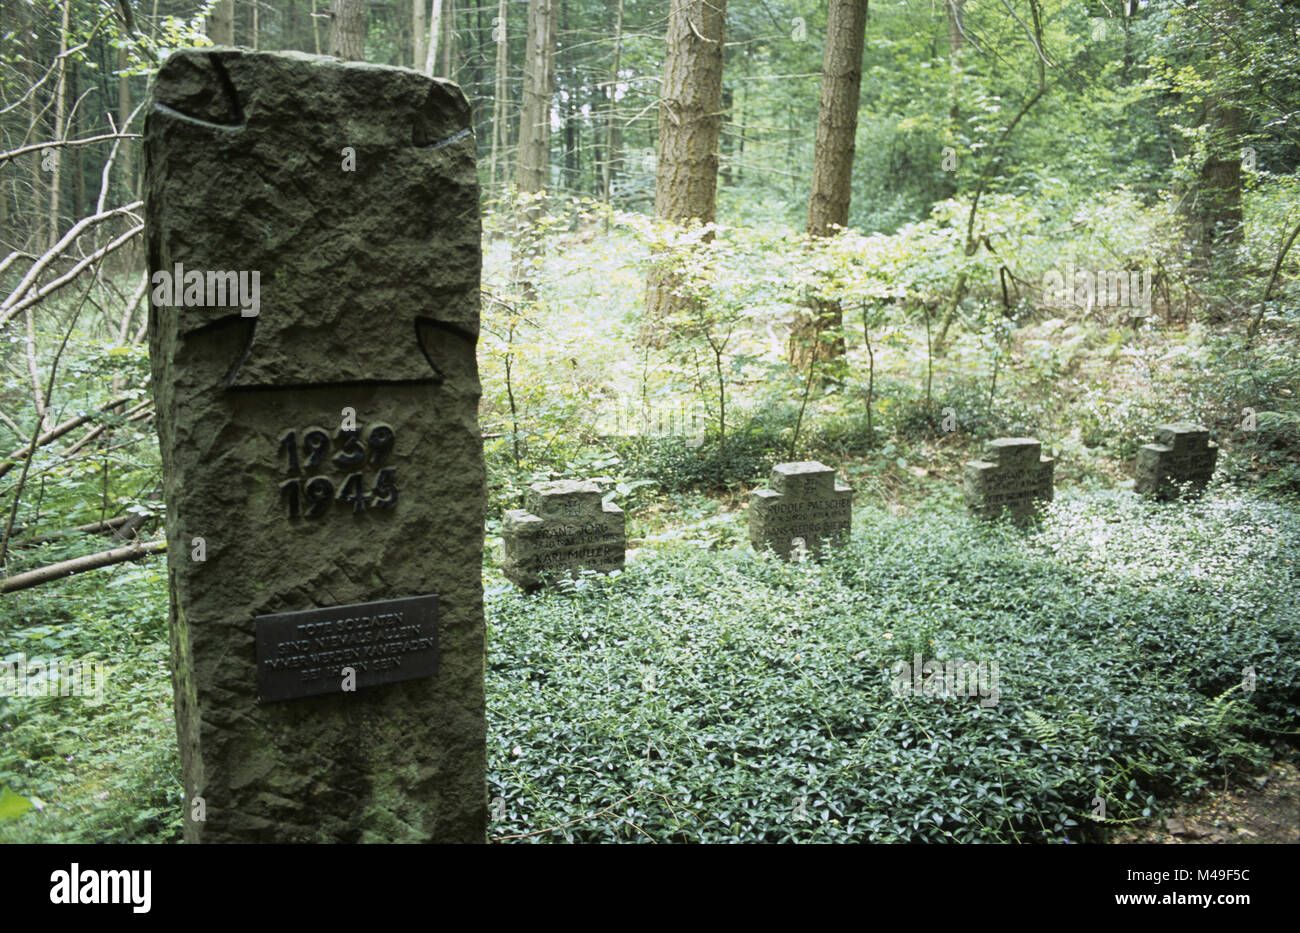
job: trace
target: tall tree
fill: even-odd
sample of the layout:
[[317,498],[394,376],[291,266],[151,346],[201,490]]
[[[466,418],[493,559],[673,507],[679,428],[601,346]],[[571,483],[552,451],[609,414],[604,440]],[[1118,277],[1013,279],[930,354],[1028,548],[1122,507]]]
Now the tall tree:
[[722,77],[724,53],[725,0],[672,0],[668,23],[667,44],[659,114],[655,204],[656,216],[677,222],[697,220],[707,223],[716,219],[716,200],[722,115]]
[[[862,71],[862,59],[869,0],[830,0],[811,188],[806,230],[811,237],[828,237],[848,222]],[[844,340],[838,332],[843,320],[839,301],[810,301],[810,313],[797,317],[791,336],[791,361],[800,368],[816,361],[844,357]],[[831,340],[824,339],[828,332],[835,335]]]
[[[616,175],[616,155],[620,142],[616,102],[622,51],[624,8],[624,0],[617,0],[617,5],[613,41],[613,56],[608,84],[605,92],[607,111],[605,133],[605,155],[602,176],[602,197],[606,204],[611,203],[613,183]],[[608,214],[605,222],[608,226]]]
[[[64,0],[59,40],[57,74],[55,88],[54,131],[53,138],[57,141],[63,140],[67,79],[67,62],[65,56],[68,50],[71,0]],[[48,245],[52,247],[59,239],[60,194],[62,174],[62,147],[57,146],[52,149],[53,162],[50,185],[48,223]]]
[[450,80],[454,78],[455,62],[457,51],[457,35],[455,26],[456,12],[455,0],[447,0],[445,11],[445,20],[443,47],[443,61],[442,76]]
[[426,0],[412,0],[413,68],[420,71],[426,62],[427,54],[427,39],[425,29]]
[[229,46],[234,45],[234,0],[220,0],[213,7],[208,17],[207,28],[207,34],[214,44]]
[[[548,185],[551,126],[551,105],[553,92],[558,9],[558,0],[530,0],[526,45],[524,81],[517,154],[516,184],[520,194],[541,194]],[[531,204],[521,219],[532,224],[540,215],[542,206],[539,198]]]
[[493,24],[492,37],[496,45],[495,60],[491,149],[489,166],[490,184],[489,190],[497,195],[498,164],[502,165],[501,177],[503,186],[508,173],[504,168],[505,154],[508,143],[508,129],[505,118],[505,109],[508,103],[509,87],[507,80],[508,53],[507,18],[507,0],[498,0],[498,13]]
[[427,76],[433,77],[437,61],[439,49],[439,40],[442,24],[442,0],[433,0],[432,8],[429,21],[429,27],[428,42],[426,52],[426,58],[422,66],[423,73]]
[[365,61],[366,13],[365,0],[334,0],[332,12],[332,28],[331,47],[333,56],[347,60]]
[[1230,70],[1220,63],[1230,60],[1240,31],[1237,0],[1205,0],[1199,4],[1193,1],[1187,5],[1197,16],[1198,23],[1205,23],[1211,34],[1205,45],[1205,74],[1208,91],[1204,102],[1205,156],[1196,177],[1194,188],[1184,202],[1188,223],[1188,235],[1197,243],[1199,259],[1207,263],[1217,245],[1240,243],[1242,234],[1241,112],[1234,99],[1236,90],[1223,72]]
[[[949,83],[948,87],[949,107],[947,134],[948,143],[955,151],[962,133],[960,105],[961,66],[962,51],[965,45],[965,33],[961,18],[962,8],[967,0],[945,0],[944,5],[947,19],[949,44],[948,71]],[[943,178],[942,193],[944,197],[953,197],[957,191],[955,172],[944,172]]]
[[[697,220],[705,224],[715,221],[720,138],[723,121],[722,86],[726,0],[672,0],[668,21],[666,49],[659,114],[655,196],[655,216],[678,224]],[[656,272],[649,277],[646,301],[647,316],[650,321],[673,310],[677,303],[671,279]]]

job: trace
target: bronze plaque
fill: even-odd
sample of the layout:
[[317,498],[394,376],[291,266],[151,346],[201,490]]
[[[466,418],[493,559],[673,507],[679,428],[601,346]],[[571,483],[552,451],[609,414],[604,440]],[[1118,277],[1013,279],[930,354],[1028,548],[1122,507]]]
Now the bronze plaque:
[[438,667],[437,595],[429,595],[266,615],[255,619],[259,702],[269,702],[339,692],[435,675]]

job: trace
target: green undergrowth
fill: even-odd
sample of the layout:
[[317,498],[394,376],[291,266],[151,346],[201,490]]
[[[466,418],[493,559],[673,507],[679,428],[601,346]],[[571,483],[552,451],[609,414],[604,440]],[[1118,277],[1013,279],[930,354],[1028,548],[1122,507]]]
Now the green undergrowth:
[[[490,838],[500,841],[929,841],[1074,842],[1104,839],[1107,829],[1166,811],[1171,802],[1250,773],[1300,728],[1300,511],[1218,487],[1200,502],[1156,505],[1121,490],[1064,493],[1038,530],[978,525],[944,502],[896,515],[867,506],[856,513],[853,544],[821,562],[787,565],[756,554],[734,536],[689,546],[642,548],[621,575],[580,579],[558,591],[523,596],[492,571],[487,574]],[[161,560],[69,580],[5,599],[2,653],[110,659],[104,703],[94,706],[78,698],[0,698],[0,817],[18,796],[35,806],[0,822],[0,841],[179,841],[181,793],[166,655],[166,587]],[[985,664],[984,697],[895,696],[895,663],[923,659]],[[1092,818],[1098,796],[1105,801],[1105,823]]]
[[[102,695],[0,697],[0,787],[31,802],[19,819],[0,820],[0,842],[147,842],[180,841],[183,792],[173,716],[167,640],[167,586],[165,562],[155,558],[141,565],[129,564],[5,596],[0,613],[0,658],[57,659],[103,664]],[[47,691],[58,694],[64,690],[56,681]]]
[[[612,579],[582,579],[566,591],[527,597],[500,586],[489,591],[489,776],[499,841],[933,841],[1072,842],[1101,839],[1106,827],[1152,816],[1166,802],[1255,769],[1276,742],[1294,740],[1300,704],[1299,513],[1257,500],[1220,495],[1192,505],[1152,505],[1120,492],[1061,500],[1041,530],[1026,535],[937,512],[904,518],[859,513],[853,546],[820,564],[784,565],[744,550],[655,552]],[[998,663],[998,699],[894,696],[892,666],[919,653],[926,659]],[[1106,823],[1092,819],[1096,796],[1106,800]]]

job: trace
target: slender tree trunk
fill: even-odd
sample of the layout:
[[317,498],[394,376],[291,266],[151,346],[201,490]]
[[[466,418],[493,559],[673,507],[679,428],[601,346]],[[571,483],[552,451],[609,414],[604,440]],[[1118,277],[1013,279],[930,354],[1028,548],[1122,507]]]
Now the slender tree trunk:
[[214,6],[208,17],[207,32],[209,37],[215,45],[228,46],[234,46],[234,0],[220,0]]
[[[73,138],[91,135],[86,107],[77,107],[75,102],[80,99],[82,76],[79,63],[74,60],[70,62],[69,85],[68,99],[74,102],[72,110],[69,114],[70,134]],[[72,216],[79,218],[89,213],[85,210],[86,201],[85,164],[87,157],[84,147],[76,147],[71,150],[72,162],[70,169],[70,179],[72,183]]]
[[331,49],[334,56],[351,61],[365,61],[366,13],[365,0],[333,0]]
[[[975,223],[981,198],[988,185],[993,173],[1001,163],[1003,147],[1026,114],[1045,95],[1047,88],[1043,57],[1040,51],[1043,45],[1040,0],[1030,0],[1029,6],[1032,25],[1032,39],[1037,88],[1006,126],[988,153],[973,194],[968,214],[964,256],[968,258],[976,254],[983,239],[976,231]],[[968,270],[963,268],[949,297],[941,323],[933,344],[933,352],[940,355],[944,353],[949,329],[965,292],[968,280]]]
[[[499,198],[507,174],[503,165],[507,140],[507,129],[505,115],[508,91],[507,72],[508,56],[507,11],[506,0],[499,0],[497,16],[493,25],[493,37],[496,43],[491,147],[489,173],[490,177],[490,191]],[[498,177],[499,166],[502,172]]]
[[427,57],[427,47],[425,17],[426,11],[426,0],[412,0],[411,16],[413,40],[413,52],[412,67],[417,70],[422,69]]
[[[624,4],[623,0],[617,0],[617,7],[613,41],[613,56],[606,96],[607,104],[605,154],[602,176],[602,199],[608,206],[612,201],[612,192],[616,171],[616,164],[618,145],[618,125],[616,107],[616,95],[621,63],[621,49],[622,45]],[[608,217],[606,223],[608,230]]]
[[260,30],[259,17],[259,0],[249,0],[250,16],[251,20],[250,25],[250,45],[253,50],[259,50],[259,34]]
[[450,80],[454,79],[454,67],[456,55],[456,38],[455,19],[456,11],[455,0],[447,0],[446,5],[443,46],[443,63],[442,76]]
[[321,47],[319,21],[319,17],[317,5],[317,0],[311,0],[311,18],[313,37],[314,50],[317,55],[321,54]]
[[[125,43],[118,50],[117,56],[118,78],[118,104],[117,127],[119,131],[124,131],[131,112],[131,98],[129,77],[124,73],[129,64],[129,57]],[[134,189],[133,140],[122,139],[119,143],[118,162],[125,189],[130,193]]]
[[[948,76],[949,117],[946,136],[949,146],[957,147],[961,131],[961,121],[959,101],[959,92],[961,81],[961,56],[965,43],[965,39],[961,20],[962,8],[967,0],[944,0],[948,31],[949,45]],[[956,176],[955,171],[943,171],[943,182],[940,192],[942,197],[951,198],[957,193]]]
[[429,21],[429,38],[426,53],[426,57],[422,70],[426,76],[432,77],[435,71],[439,49],[439,40],[442,24],[442,0],[433,0]]
[[[669,16],[659,118],[655,197],[655,217],[681,224],[697,221],[707,224],[715,221],[720,138],[722,123],[722,77],[724,60],[725,0],[672,0]],[[675,283],[673,275],[653,269],[647,281],[646,314],[640,338],[644,344],[658,341],[656,321],[680,308],[684,299],[673,294]]]
[[735,184],[740,184],[744,177],[744,167],[746,132],[745,120],[747,119],[747,95],[748,81],[741,87],[741,99],[740,108],[736,119],[738,135],[736,165],[734,171]]
[[515,236],[512,248],[512,275],[526,299],[534,300],[536,292],[524,262],[541,247],[533,240],[532,233],[545,210],[545,196],[549,183],[551,120],[551,106],[553,97],[559,0],[530,0],[516,175],[517,195],[534,195],[516,214]]
[[[62,162],[62,148],[57,146],[53,148],[53,167],[50,180],[47,246],[53,246],[59,240],[59,227]],[[59,58],[55,89],[54,126],[53,140],[59,141],[63,140],[66,97],[67,71],[67,59]],[[67,50],[70,22],[71,0],[64,0],[59,41],[59,53],[61,57]]]
[[[546,190],[549,179],[549,159],[551,128],[551,104],[553,95],[558,3],[554,0],[530,0],[525,65],[524,85],[518,141],[516,184],[520,194],[539,194]],[[536,201],[524,213],[522,221],[529,226],[540,217],[542,210],[541,201]]]
[[734,93],[731,88],[724,88],[722,96],[723,126],[720,138],[720,159],[719,174],[721,186],[729,187],[733,184],[734,142],[728,136],[725,130],[727,124],[732,120],[734,104]]
[[[1241,111],[1216,88],[1206,98],[1204,123],[1208,127],[1207,158],[1200,168],[1195,189],[1188,201],[1188,233],[1197,243],[1197,254],[1202,264],[1208,265],[1217,246],[1239,244],[1242,236],[1241,175]],[[1234,54],[1221,34],[1236,32],[1239,16],[1238,0],[1208,0],[1198,4],[1193,1],[1189,6],[1197,7],[1216,32],[1210,47],[1209,68],[1212,89],[1217,87],[1217,57]]]
[[[868,0],[830,0],[814,161],[806,230],[811,237],[827,237],[848,223]],[[841,333],[842,310],[838,301],[824,301],[812,298],[809,313],[798,316],[792,329],[790,352],[792,364],[802,369],[814,359],[821,361],[844,358],[845,344]]]

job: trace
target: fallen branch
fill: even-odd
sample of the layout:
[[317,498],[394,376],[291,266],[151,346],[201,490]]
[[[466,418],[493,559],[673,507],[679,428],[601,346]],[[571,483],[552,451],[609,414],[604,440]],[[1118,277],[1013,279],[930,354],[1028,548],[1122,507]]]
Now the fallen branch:
[[22,546],[32,546],[62,539],[75,534],[96,534],[112,532],[129,520],[132,515],[122,515],[110,519],[89,523],[34,537],[17,540],[21,534],[20,530],[15,531],[15,544]]
[[100,260],[142,232],[143,224],[132,228],[108,244],[80,260],[74,267],[62,276],[48,283],[37,291],[31,293],[4,311],[0,316],[0,325],[4,324],[19,312],[40,301],[49,294],[67,284],[78,276],[80,272],[93,262]]
[[[61,437],[80,426],[94,419],[94,417],[130,401],[130,397],[116,399],[87,414],[69,420],[55,427],[38,437],[34,446],[26,445],[11,452],[0,464],[0,477],[2,477],[27,456],[29,450],[44,446]],[[138,405],[131,411],[137,411],[142,406]]]
[[158,541],[117,548],[61,562],[15,575],[0,582],[0,592],[7,593],[29,588],[72,575],[124,562],[137,560],[148,555],[166,551],[166,541]]
[[[100,425],[59,453],[60,457],[65,459],[70,457],[93,440],[106,432],[107,425]],[[134,407],[128,410],[121,416],[127,421],[135,420],[145,414],[147,409],[152,403],[152,399],[146,399]]]
[[89,227],[115,216],[126,214],[134,217],[133,211],[143,205],[142,199],[129,204],[82,218],[73,225],[54,246],[49,249],[35,262],[12,292],[0,305],[0,312],[5,312],[0,319],[0,324],[4,323],[20,309],[20,300],[25,298],[41,273],[70,246],[81,233]]

